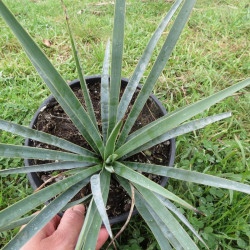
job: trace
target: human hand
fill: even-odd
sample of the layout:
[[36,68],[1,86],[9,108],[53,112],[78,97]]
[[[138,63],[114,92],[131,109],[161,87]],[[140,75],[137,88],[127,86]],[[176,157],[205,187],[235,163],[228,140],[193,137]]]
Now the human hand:
[[[82,227],[84,221],[84,217],[85,209],[83,205],[77,205],[73,207],[66,210],[62,218],[57,215],[41,230],[22,247],[21,250],[74,250]],[[96,246],[96,250],[100,249],[103,244],[105,243],[109,236],[106,228],[101,228],[98,238],[97,244]],[[25,226],[24,224],[20,230],[22,230]]]

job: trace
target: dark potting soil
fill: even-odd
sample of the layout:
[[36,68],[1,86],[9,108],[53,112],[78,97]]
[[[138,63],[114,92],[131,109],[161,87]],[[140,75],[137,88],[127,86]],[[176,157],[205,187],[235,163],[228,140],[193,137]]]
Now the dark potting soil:
[[[76,128],[67,115],[56,101],[53,101],[42,110],[38,116],[34,129],[48,133],[67,140],[92,151],[92,149]],[[107,204],[107,212],[109,217],[113,217],[129,211],[131,201],[129,196],[127,193],[114,178],[111,178],[111,182]],[[145,163],[149,163],[161,165],[167,165],[170,147],[170,142],[166,141],[142,152],[125,159],[131,161]],[[134,125],[130,133],[131,133],[162,116],[161,110],[157,107],[152,98],[149,98]],[[101,131],[100,93],[100,83],[90,84],[89,87],[90,93],[99,129]],[[89,184],[81,190],[72,200],[76,200],[88,195],[91,191],[90,185]],[[35,141],[34,141],[32,146],[48,149],[66,151],[53,146]],[[37,174],[44,183],[49,179],[54,176],[53,170],[49,172],[41,172]],[[81,89],[78,87],[74,87],[73,90],[75,94],[82,104],[85,106]],[[142,173],[155,182],[160,184],[162,177],[155,175]],[[126,118],[129,111],[131,109],[139,90],[137,90],[133,97],[125,117]],[[52,179],[47,185],[60,180],[65,177],[62,175]],[[45,164],[53,161],[33,160],[34,164]],[[124,90],[125,89],[121,89],[121,96]]]

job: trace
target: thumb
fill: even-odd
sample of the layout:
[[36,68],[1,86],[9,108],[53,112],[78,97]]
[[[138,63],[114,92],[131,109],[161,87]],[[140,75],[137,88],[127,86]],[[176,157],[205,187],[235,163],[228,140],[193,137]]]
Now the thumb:
[[70,245],[75,246],[76,244],[83,224],[84,218],[85,209],[83,205],[77,205],[73,207],[68,209],[67,209],[63,216],[57,229],[54,233],[53,236],[57,239],[62,243],[62,242],[66,245]]

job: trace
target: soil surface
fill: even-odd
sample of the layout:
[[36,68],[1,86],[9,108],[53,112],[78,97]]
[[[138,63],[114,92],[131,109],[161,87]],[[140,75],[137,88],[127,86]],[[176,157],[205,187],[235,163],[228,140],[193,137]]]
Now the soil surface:
[[[34,127],[35,129],[60,137],[85,148],[92,150],[91,148],[76,128],[67,115],[56,101],[53,101],[42,110],[39,115],[36,123]],[[131,201],[129,196],[114,178],[111,178],[111,182],[107,204],[107,212],[109,217],[113,217],[129,211]],[[151,148],[128,158],[126,160],[144,163],[149,163],[163,165],[168,165],[170,145],[169,147],[170,142],[166,141]],[[153,100],[149,98],[132,129],[130,133],[131,133],[151,122],[164,115],[156,105]],[[90,94],[98,124],[99,130],[101,131],[100,93],[100,83],[97,83],[89,85]],[[89,184],[75,196],[73,200],[79,199],[92,192]],[[33,146],[42,148],[65,151],[56,147],[35,141],[33,141]],[[43,180],[41,181],[45,182],[56,174],[51,172],[36,173]],[[78,87],[74,87],[73,91],[85,108],[85,105],[81,89]],[[162,179],[162,177],[150,174],[142,173],[155,182],[160,183]],[[137,90],[133,97],[125,117],[126,118],[128,113],[131,109],[139,90]],[[52,162],[52,161],[33,160],[33,164],[42,164]],[[47,185],[60,180],[65,176],[61,176],[54,178]],[[121,96],[124,90],[122,87]]]

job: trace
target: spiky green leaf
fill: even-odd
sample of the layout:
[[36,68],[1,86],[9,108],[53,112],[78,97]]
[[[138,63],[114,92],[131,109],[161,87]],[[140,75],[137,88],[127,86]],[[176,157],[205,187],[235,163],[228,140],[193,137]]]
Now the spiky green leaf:
[[154,195],[162,202],[163,206],[164,205],[178,217],[192,232],[206,247],[207,249],[208,247],[201,237],[191,224],[189,222],[186,218],[174,204],[167,199],[157,194]]
[[165,189],[161,186],[142,175],[143,174],[138,173],[130,168],[127,167],[121,163],[115,161],[114,165],[114,169],[115,173],[124,178],[127,179],[133,183],[135,183],[161,195],[182,205],[183,206],[188,208],[194,211],[198,212],[195,208],[174,194],[169,191]]
[[[85,218],[84,224],[80,233],[77,244],[75,250],[90,249],[95,249],[97,240],[99,233],[102,221],[102,219],[99,213],[93,198],[92,199],[88,208],[87,214]],[[106,171],[102,171],[101,176],[101,186],[103,201],[104,199],[104,204],[106,204],[108,196],[110,179],[110,174]]]
[[106,47],[104,60],[103,65],[101,80],[101,109],[102,129],[102,133],[103,137],[104,145],[106,144],[107,136],[108,124],[108,120],[109,114],[108,116],[109,108],[109,66],[110,46],[110,40],[109,38]]
[[104,156],[104,160],[105,160],[110,156],[113,154],[115,147],[115,143],[121,128],[122,124],[123,121],[121,119],[121,121],[117,123],[110,135],[108,139],[106,144]]
[[15,145],[3,144],[0,143],[0,156],[3,157],[21,158],[32,159],[52,160],[67,161],[79,161],[93,163],[99,163],[99,159],[89,156],[80,155],[64,152],[53,150],[24,146]]
[[126,166],[132,169],[145,172],[168,177],[181,180],[183,181],[187,181],[200,184],[212,186],[220,188],[224,188],[242,192],[249,194],[250,194],[250,187],[249,185],[233,181],[218,177],[193,171],[164,166],[149,164],[138,163],[130,162],[123,162]]
[[[179,126],[156,138],[141,146],[137,148],[133,151],[123,157],[123,159],[145,150],[163,142],[176,137],[180,135],[182,135],[192,131],[200,129],[210,124],[223,119],[227,118],[231,116],[231,112],[226,112],[228,113],[222,113],[217,115],[211,116],[204,118],[185,123],[183,125]],[[139,134],[143,131],[146,131],[149,126],[145,126],[142,130],[140,129],[131,134],[128,138],[128,140],[132,139],[134,137]]]
[[[92,193],[93,194],[93,198],[95,202],[96,206],[104,224],[111,238],[113,238],[113,236],[108,216],[106,212],[106,209],[102,195],[101,187],[100,174],[96,174],[92,176],[90,180]],[[105,173],[110,175],[110,173],[109,172]],[[109,186],[109,183],[108,184]]]
[[41,50],[28,34],[18,22],[13,15],[3,3],[4,2],[0,1],[0,14],[6,22],[20,42],[23,47],[25,51],[32,60],[46,76],[50,81],[53,86],[54,87],[50,89],[54,95],[58,93],[53,93],[54,88],[65,101],[78,118],[84,127],[87,128],[90,135],[94,141],[100,152],[102,154],[104,153],[104,149],[102,140],[99,132],[77,98],[76,97],[71,89]]
[[[148,225],[150,229],[154,235],[161,249],[165,249],[167,250],[172,249],[168,242],[168,235],[171,234],[168,230],[166,225],[158,218],[159,219],[154,218],[149,211],[149,209],[153,209],[146,206],[146,202],[140,194],[135,189],[135,204],[140,214]],[[120,183],[127,192],[128,192],[130,196],[131,194],[128,181],[118,176],[118,179]]]
[[186,107],[178,111],[163,118],[157,123],[155,123],[146,130],[134,137],[123,145],[117,150],[115,152],[119,158],[123,156],[144,144],[158,137],[172,129],[176,127],[183,122],[202,112],[210,107],[214,104],[220,101],[241,89],[249,85],[250,81],[250,77],[249,79],[244,80],[219,92],[204,99]]
[[198,250],[198,248],[194,242],[183,228],[175,218],[169,211],[158,199],[151,191],[138,185],[135,185],[138,190],[142,195],[145,200],[146,200],[148,204],[153,210],[157,215],[169,229],[170,231],[183,248],[188,250],[192,249],[193,250],[197,249]]
[[0,175],[11,174],[29,173],[34,172],[43,172],[59,170],[66,170],[70,169],[88,167],[94,165],[94,163],[78,162],[69,162],[65,161],[63,162],[49,163],[47,164],[33,165],[25,167],[14,168],[10,169],[0,170]]
[[151,70],[149,75],[134,104],[129,114],[122,130],[122,132],[117,143],[117,147],[121,146],[125,142],[126,138],[147,100],[156,82],[167,62],[171,54],[182,31],[187,21],[196,0],[186,0],[181,9],[174,23],[164,44]]
[[120,121],[123,117],[124,116],[128,106],[136,89],[136,88],[140,81],[145,71],[149,61],[156,46],[163,32],[174,14],[182,2],[184,0],[177,0],[172,6],[160,24],[151,38],[141,58],[138,63],[136,68],[132,76],[129,81],[127,86],[122,96],[118,109],[118,121]]
[[75,61],[79,79],[83,94],[85,103],[86,104],[86,108],[91,119],[93,123],[96,127],[97,129],[97,123],[93,107],[90,97],[86,82],[84,78],[84,74],[82,69],[76,45],[71,29],[68,16],[66,7],[63,1],[64,0],[61,0],[64,9],[68,31],[70,37],[71,45]]
[[6,225],[20,217],[39,205],[49,200],[61,192],[65,190],[80,181],[95,173],[101,169],[101,165],[97,165],[88,169],[82,171],[82,172],[72,176],[64,179],[49,186],[37,192],[32,194],[16,203],[5,209],[0,212],[0,228]]
[[29,138],[33,140],[49,144],[78,154],[85,155],[95,156],[95,154],[94,153],[66,140],[40,131],[16,124],[12,122],[5,121],[0,119],[0,129],[19,135],[23,137]]
[[30,221],[3,249],[5,250],[10,249],[19,249],[38,232],[61,210],[69,200],[71,200],[89,181],[89,177],[85,180],[81,181],[78,183],[72,186],[56,198],[47,206]]
[[117,112],[119,100],[120,91],[121,77],[122,62],[123,48],[124,35],[125,13],[125,0],[116,0],[115,3],[114,25],[113,32],[112,49],[111,72],[110,86],[109,105],[108,131],[107,135],[109,136],[116,124],[117,116]]

